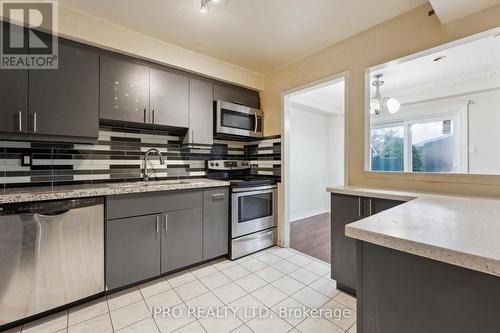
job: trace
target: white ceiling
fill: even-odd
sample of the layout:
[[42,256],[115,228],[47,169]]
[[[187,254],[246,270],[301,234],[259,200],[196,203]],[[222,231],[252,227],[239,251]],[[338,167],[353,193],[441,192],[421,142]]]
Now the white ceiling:
[[483,10],[487,9],[496,5],[500,4],[500,0],[429,0],[441,22],[444,24],[461,18]]
[[291,98],[291,102],[304,105],[309,108],[333,114],[344,114],[345,90],[345,81],[343,80],[333,82],[311,89],[307,89],[303,92],[296,93]]
[[[500,28],[484,37],[437,51],[431,51],[426,55],[400,63],[388,64],[387,67],[370,73],[371,82],[376,74],[384,74],[382,90],[382,95],[399,98],[402,103],[406,103],[456,94],[460,93],[500,87],[500,36],[494,38],[494,34],[500,33]],[[432,60],[445,55],[445,59],[437,62]],[[371,96],[375,94],[375,88],[371,85]]]
[[94,16],[172,44],[263,74],[329,46],[423,4],[428,0],[358,0],[354,1],[332,0],[230,0],[227,7],[222,3],[212,5],[208,14],[202,14],[199,10],[200,0],[59,0],[59,5]]

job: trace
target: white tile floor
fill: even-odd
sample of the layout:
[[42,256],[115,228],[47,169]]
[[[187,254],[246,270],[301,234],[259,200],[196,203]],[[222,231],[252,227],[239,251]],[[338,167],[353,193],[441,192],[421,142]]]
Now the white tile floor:
[[[295,332],[310,333],[316,332],[356,333],[356,299],[337,290],[335,282],[330,279],[330,265],[291,249],[275,247],[236,261],[219,260],[173,275],[150,282],[71,309],[9,331],[8,333],[30,332],[37,333],[105,333],[109,332],[132,333],[174,332],[179,333],[224,333],[229,332],[238,333]],[[179,317],[151,315],[155,306],[172,307],[180,311]],[[304,314],[303,309],[332,310],[319,316]],[[188,308],[201,310],[191,316]],[[342,312],[343,316],[327,316],[332,313],[337,315]],[[208,309],[215,311],[207,314]],[[222,314],[219,318],[215,313]],[[228,311],[225,317],[223,311]]]

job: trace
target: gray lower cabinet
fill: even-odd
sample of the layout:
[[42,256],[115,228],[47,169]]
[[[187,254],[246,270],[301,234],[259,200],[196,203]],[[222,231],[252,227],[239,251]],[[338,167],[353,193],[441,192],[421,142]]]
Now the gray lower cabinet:
[[250,107],[256,109],[260,109],[260,98],[258,92],[235,86],[220,83],[216,83],[214,86],[214,100],[220,100],[242,105]]
[[184,143],[191,144],[202,144],[213,145],[213,84],[206,80],[190,78],[189,83],[189,129],[185,138]]
[[160,230],[161,216],[158,214],[112,220],[106,222],[106,286],[108,290],[115,289],[121,287],[156,276],[160,274],[160,256],[161,234]]
[[390,200],[386,199],[375,198],[371,198],[367,200],[369,200],[369,204],[371,212],[370,215],[373,215],[379,213],[397,206],[404,203],[403,201]]
[[345,236],[345,226],[364,217],[362,210],[363,199],[359,197],[343,195],[332,194],[331,203],[331,254],[332,268],[331,273],[332,279],[336,280],[339,288],[350,293],[355,293],[356,283],[356,241]]
[[58,60],[58,70],[31,70],[29,74],[29,111],[31,118],[30,132],[39,135],[74,137],[86,138],[97,140],[99,128],[99,54],[77,46],[72,42],[60,40],[58,48],[59,55]]
[[161,249],[161,272],[165,273],[203,261],[203,250],[202,246],[203,234],[203,223],[202,208],[193,208],[189,209],[167,212],[165,215],[165,221]]
[[150,119],[149,108],[149,67],[116,57],[102,55],[100,59],[100,118],[106,120],[121,121],[139,123],[149,123]]
[[201,190],[189,190],[157,192],[111,196],[106,199],[106,281],[108,289],[116,289],[208,260],[228,253],[228,219],[229,191],[227,187]]
[[206,260],[221,256],[228,253],[228,232],[229,196],[229,192],[227,188],[223,188],[219,189],[204,190],[204,207],[203,216],[204,220],[203,227],[203,259]]
[[150,68],[150,105],[151,123],[157,125],[180,127],[188,128],[189,123],[188,99],[189,91],[189,81],[188,77],[179,74],[171,71]]
[[331,259],[332,263],[331,278],[337,281],[338,288],[351,294],[356,294],[357,275],[356,252],[356,240],[345,236],[345,227],[346,225],[394,207],[403,203],[402,201],[397,201],[384,199],[359,197],[333,193],[331,196]]
[[427,258],[364,242],[358,241],[358,264],[359,274],[357,301],[357,332],[364,333],[467,333],[475,332],[486,333],[500,333],[500,320],[498,320],[498,310],[500,306],[500,279],[496,276],[472,270]]

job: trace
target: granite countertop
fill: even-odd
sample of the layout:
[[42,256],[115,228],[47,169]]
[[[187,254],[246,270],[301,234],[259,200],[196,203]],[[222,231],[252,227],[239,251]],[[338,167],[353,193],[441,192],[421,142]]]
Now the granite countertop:
[[328,192],[406,201],[404,204],[348,225],[345,234],[349,237],[386,247],[493,275],[500,276],[500,198],[485,198],[426,193],[420,193],[349,187],[329,187]]
[[114,195],[151,192],[194,189],[201,188],[220,187],[229,186],[231,183],[224,181],[204,179],[169,180],[161,181],[137,182],[104,184],[94,185],[83,185],[48,187],[28,188],[8,190],[0,195],[0,204],[41,201],[77,198]]

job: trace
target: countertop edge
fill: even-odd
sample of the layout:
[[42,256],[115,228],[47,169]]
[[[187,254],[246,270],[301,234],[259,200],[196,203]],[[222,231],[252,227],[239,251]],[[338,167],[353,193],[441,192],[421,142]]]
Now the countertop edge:
[[27,192],[14,193],[10,194],[4,194],[0,195],[0,205],[5,204],[46,201],[53,200],[58,200],[104,196],[119,195],[139,193],[144,193],[181,190],[212,188],[223,187],[228,187],[231,183],[224,181],[216,181],[210,180],[203,183],[181,184],[163,184],[144,186],[141,185],[128,187],[105,187],[77,189],[43,191],[31,193]]
[[351,238],[407,253],[449,264],[500,277],[500,261],[495,259],[480,256],[437,246],[399,238],[385,234],[378,233],[361,229],[350,225],[346,225],[345,230],[345,235]]
[[392,200],[406,201],[410,201],[418,198],[420,194],[415,193],[411,192],[402,192],[389,190],[373,189],[364,188],[346,187],[328,187],[327,192],[338,194],[358,196],[366,197],[371,198],[376,198]]

